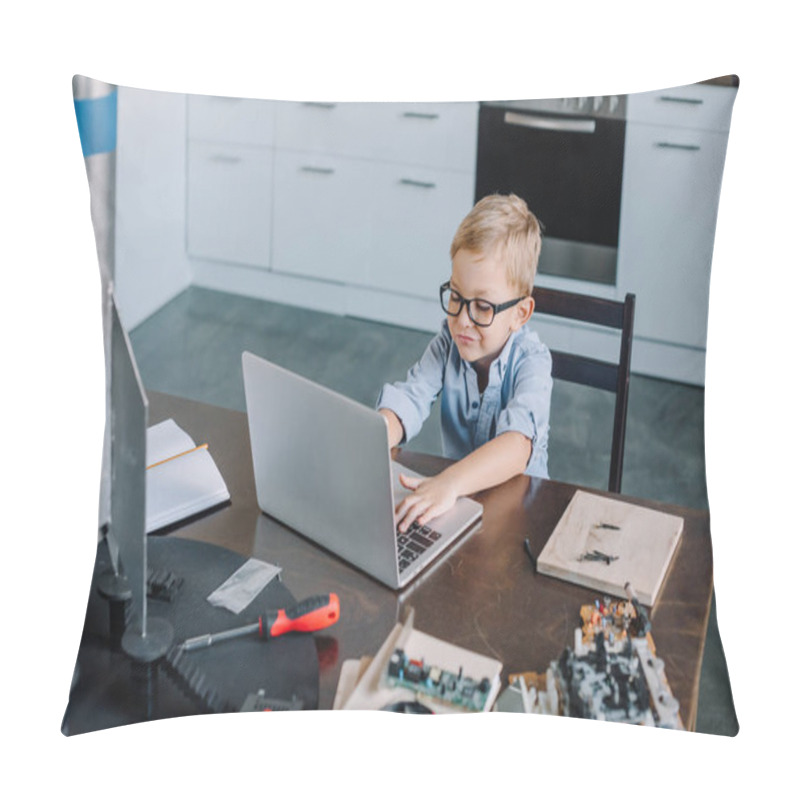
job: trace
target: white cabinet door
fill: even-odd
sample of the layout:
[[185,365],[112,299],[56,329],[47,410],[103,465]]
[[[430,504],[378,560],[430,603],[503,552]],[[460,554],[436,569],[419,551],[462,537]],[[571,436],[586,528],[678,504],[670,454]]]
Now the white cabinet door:
[[683,127],[719,131],[729,131],[733,105],[737,89],[732,87],[723,87],[712,85],[694,84],[686,86],[628,95],[627,99],[626,118],[629,123],[643,123],[673,127]]
[[187,248],[190,255],[210,259],[268,268],[270,262],[270,229],[272,194],[272,149],[236,145],[189,142],[188,147],[187,201]]
[[635,336],[704,349],[706,341],[710,269],[718,202],[727,138],[725,133],[631,123],[627,126],[619,248],[618,285],[620,297],[629,291],[636,293]]
[[452,170],[474,171],[477,148],[478,103],[285,103],[276,104],[276,148],[389,162],[412,164]]
[[319,154],[364,157],[371,157],[371,150],[381,131],[376,123],[376,103],[279,102],[276,109],[276,147],[280,149],[303,151]]
[[273,142],[274,132],[275,103],[271,101],[199,95],[190,95],[187,99],[187,110],[188,136],[189,140],[222,142],[271,146]]
[[478,103],[388,103],[375,106],[376,127],[379,133],[372,145],[372,155],[376,160],[468,172],[474,172],[477,158]]
[[373,173],[375,209],[377,216],[371,239],[368,285],[374,288],[432,299],[437,298],[438,287],[450,277],[450,246],[457,227],[473,205],[474,175],[470,174],[388,164],[375,164]]
[[343,283],[364,283],[367,272],[367,256],[375,212],[375,202],[370,175],[374,167],[368,162],[320,154],[277,151],[275,165],[273,270]]

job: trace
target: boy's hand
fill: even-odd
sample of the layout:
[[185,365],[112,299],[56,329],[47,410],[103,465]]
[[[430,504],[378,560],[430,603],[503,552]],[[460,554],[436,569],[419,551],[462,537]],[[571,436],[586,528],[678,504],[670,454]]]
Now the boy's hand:
[[396,508],[398,520],[398,530],[404,533],[415,520],[421,525],[423,525],[451,508],[455,503],[459,495],[454,485],[444,473],[430,478],[412,478],[401,473],[399,477],[401,485],[413,491],[401,501]]
[[523,473],[532,453],[532,441],[526,436],[513,430],[499,435],[434,477],[421,479],[400,475],[400,483],[412,492],[397,505],[398,530],[405,532],[414,520],[423,525],[451,508],[459,497],[469,495],[497,485],[518,474]]

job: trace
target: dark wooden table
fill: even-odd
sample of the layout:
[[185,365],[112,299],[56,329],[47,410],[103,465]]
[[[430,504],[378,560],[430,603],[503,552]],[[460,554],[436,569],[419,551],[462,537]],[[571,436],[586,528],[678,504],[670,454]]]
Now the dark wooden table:
[[[520,476],[476,496],[485,508],[481,527],[401,593],[392,591],[259,511],[257,506],[246,414],[150,391],[150,425],[171,417],[199,443],[206,442],[231,492],[231,505],[173,531],[170,536],[206,541],[282,566],[284,583],[296,598],[324,592],[337,592],[341,603],[341,621],[315,637],[320,658],[320,708],[332,708],[342,660],[375,654],[408,605],[414,608],[416,629],[497,658],[504,664],[504,675],[527,670],[542,672],[572,643],[581,605],[595,601],[597,593],[535,572],[522,547],[527,536],[537,557],[577,487],[566,483]],[[682,516],[685,522],[683,534],[657,603],[651,611],[652,633],[686,728],[695,729],[700,672],[712,592],[712,555],[708,513],[625,497],[628,501]],[[447,464],[445,459],[398,450],[396,460],[423,474],[433,474]]]

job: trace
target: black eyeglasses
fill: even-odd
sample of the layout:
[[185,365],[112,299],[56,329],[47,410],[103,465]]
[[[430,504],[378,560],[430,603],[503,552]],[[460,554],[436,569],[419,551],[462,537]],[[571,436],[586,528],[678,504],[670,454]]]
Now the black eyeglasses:
[[496,314],[512,307],[527,297],[525,296],[500,304],[495,304],[480,298],[465,298],[452,288],[451,289],[449,281],[440,286],[440,300],[443,310],[450,316],[457,317],[461,312],[462,308],[466,303],[468,316],[473,323],[480,327],[487,327],[491,325]]

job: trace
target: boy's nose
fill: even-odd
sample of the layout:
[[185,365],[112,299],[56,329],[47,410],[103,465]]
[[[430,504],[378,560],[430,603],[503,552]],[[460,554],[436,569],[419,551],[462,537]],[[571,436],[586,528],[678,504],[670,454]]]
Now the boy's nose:
[[469,315],[468,310],[467,303],[463,303],[459,312],[455,319],[459,325],[470,327],[474,324],[472,320]]

